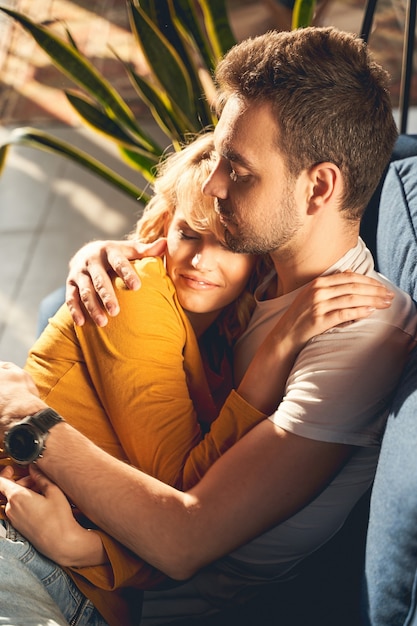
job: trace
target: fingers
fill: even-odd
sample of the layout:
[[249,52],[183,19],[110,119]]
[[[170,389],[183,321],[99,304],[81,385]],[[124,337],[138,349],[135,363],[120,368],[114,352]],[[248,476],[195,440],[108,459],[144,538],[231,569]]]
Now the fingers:
[[347,290],[339,287],[328,288],[324,290],[320,290],[312,294],[309,310],[310,317],[318,323],[323,320],[324,325],[329,327],[356,320],[363,319],[372,314],[375,310],[388,308],[392,305],[393,294],[384,289],[382,291],[377,288],[367,286],[366,288],[356,286],[356,289],[349,286]]
[[[106,248],[107,261],[116,273],[124,282],[127,287],[132,290],[136,290],[140,288],[140,280],[137,274],[133,268],[130,261],[133,260],[151,256],[161,256],[166,251],[166,238],[161,238],[151,244],[146,244],[133,240],[127,242],[123,242],[123,247],[110,243]],[[92,271],[90,271],[96,290],[97,288],[95,278]],[[105,293],[99,295],[106,306]],[[112,306],[113,302],[111,298],[108,303]]]
[[281,327],[287,325],[289,336],[297,349],[303,346],[310,338],[337,326],[367,318],[377,309],[383,309],[391,306],[394,295],[382,282],[371,277],[347,272],[317,277],[303,289],[299,293],[285,315],[281,323]]
[[2,481],[3,479],[8,480],[12,480],[14,475],[13,467],[9,466],[5,466],[0,472],[0,506],[1,510],[4,510],[5,506],[7,503],[7,498],[2,490],[3,483]]
[[85,322],[85,312],[89,315],[98,326],[102,327],[106,325],[108,321],[106,313],[110,315],[116,315],[119,311],[118,303],[115,294],[111,280],[106,271],[103,273],[93,266],[89,270],[90,273],[81,272],[76,279],[67,278],[66,288],[66,303],[75,324],[82,326]]
[[9,466],[5,466],[0,472],[0,477],[2,477],[8,479],[12,479],[14,474],[14,471],[12,467],[8,465]]
[[[108,273],[109,266],[107,249],[112,246],[112,242],[91,242],[78,251],[71,260],[69,266],[69,272],[66,283],[66,302],[74,323],[80,326],[85,323],[87,313],[99,327],[106,326],[108,320],[107,315],[114,316],[120,311],[112,283]],[[131,270],[130,263],[126,260]]]
[[310,295],[314,304],[327,301],[330,307],[331,303],[334,307],[355,307],[368,306],[372,308],[386,308],[390,306],[394,297],[394,293],[381,282],[373,277],[356,274],[349,272],[344,272],[326,276],[322,276],[316,279],[310,284],[311,290]]
[[0,493],[9,501],[14,494],[20,492],[24,488],[17,484],[10,476],[6,477],[2,471],[0,478]]
[[165,248],[165,240],[160,240],[153,245],[140,244],[132,240],[118,242],[112,241],[103,241],[91,242],[79,250],[70,261],[68,278],[66,284],[66,302],[74,322],[78,325],[84,325],[87,313],[98,326],[106,326],[109,316],[116,316],[119,312],[119,306],[111,278],[108,273],[111,268],[123,280],[128,289],[135,290],[140,287],[140,280],[129,260],[161,253]]
[[151,244],[145,244],[132,240],[118,242],[112,241],[103,241],[91,242],[79,250],[70,261],[68,278],[66,284],[66,302],[74,323],[80,326],[85,323],[88,314],[98,326],[103,327],[108,323],[108,316],[116,316],[119,312],[119,306],[113,284],[108,272],[110,268],[122,279],[128,289],[135,290],[140,289],[140,280],[130,261],[148,256],[155,256],[163,254],[166,248],[166,239],[162,238]]
[[[110,265],[116,273],[124,282],[127,288],[132,290],[136,290],[140,288],[140,281],[138,276],[132,266],[130,261],[118,247],[110,247],[107,252],[107,258]],[[103,292],[100,296],[108,311],[110,314],[109,306],[114,308],[114,299],[110,297],[110,294]],[[96,279],[100,280],[100,277],[91,275],[96,286]]]
[[34,485],[35,485],[38,492],[45,495],[50,488],[56,487],[55,483],[50,480],[38,467],[33,464],[29,466],[29,473]]
[[12,370],[21,371],[21,368],[12,362],[4,361],[0,361],[0,367],[5,370]]
[[137,242],[135,247],[139,255],[138,258],[153,256],[161,256],[165,253],[166,249],[167,242],[166,238],[161,238],[150,244],[144,244]]

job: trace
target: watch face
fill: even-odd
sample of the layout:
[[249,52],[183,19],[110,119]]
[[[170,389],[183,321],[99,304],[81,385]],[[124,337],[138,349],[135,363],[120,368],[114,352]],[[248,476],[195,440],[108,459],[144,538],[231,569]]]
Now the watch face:
[[17,462],[22,462],[26,463],[38,457],[39,453],[39,449],[42,445],[37,434],[30,424],[27,424],[11,430],[8,439],[8,447],[10,456]]

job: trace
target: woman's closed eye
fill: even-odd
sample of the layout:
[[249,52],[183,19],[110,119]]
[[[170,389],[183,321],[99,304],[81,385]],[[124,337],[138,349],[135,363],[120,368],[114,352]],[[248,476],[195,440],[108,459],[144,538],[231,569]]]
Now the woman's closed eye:
[[200,239],[201,237],[199,233],[195,231],[191,230],[178,229],[178,234],[180,239],[189,240]]

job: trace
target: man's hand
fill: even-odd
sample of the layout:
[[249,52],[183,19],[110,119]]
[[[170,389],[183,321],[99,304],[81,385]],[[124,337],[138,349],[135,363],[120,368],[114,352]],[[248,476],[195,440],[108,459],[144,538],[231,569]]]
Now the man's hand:
[[33,414],[48,406],[39,398],[39,394],[35,384],[29,374],[19,367],[9,362],[0,362],[0,436],[2,437],[12,424],[26,416]]
[[128,289],[136,290],[140,288],[140,281],[129,261],[151,256],[159,256],[165,253],[166,239],[160,239],[151,244],[144,244],[134,240],[118,241],[95,241],[85,245],[74,255],[69,264],[69,272],[66,283],[66,302],[75,324],[80,325],[85,323],[85,310],[98,326],[105,326],[108,320],[107,315],[114,316],[119,313],[119,306],[108,271],[113,269],[118,276],[122,278]]

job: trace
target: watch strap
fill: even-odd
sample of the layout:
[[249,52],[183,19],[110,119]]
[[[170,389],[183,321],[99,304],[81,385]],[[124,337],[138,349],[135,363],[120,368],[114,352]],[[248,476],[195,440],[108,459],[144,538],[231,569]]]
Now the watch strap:
[[34,425],[40,430],[44,433],[48,432],[53,426],[60,422],[64,421],[62,417],[54,410],[52,408],[48,407],[49,408],[43,409],[32,415],[27,417],[25,421]]

